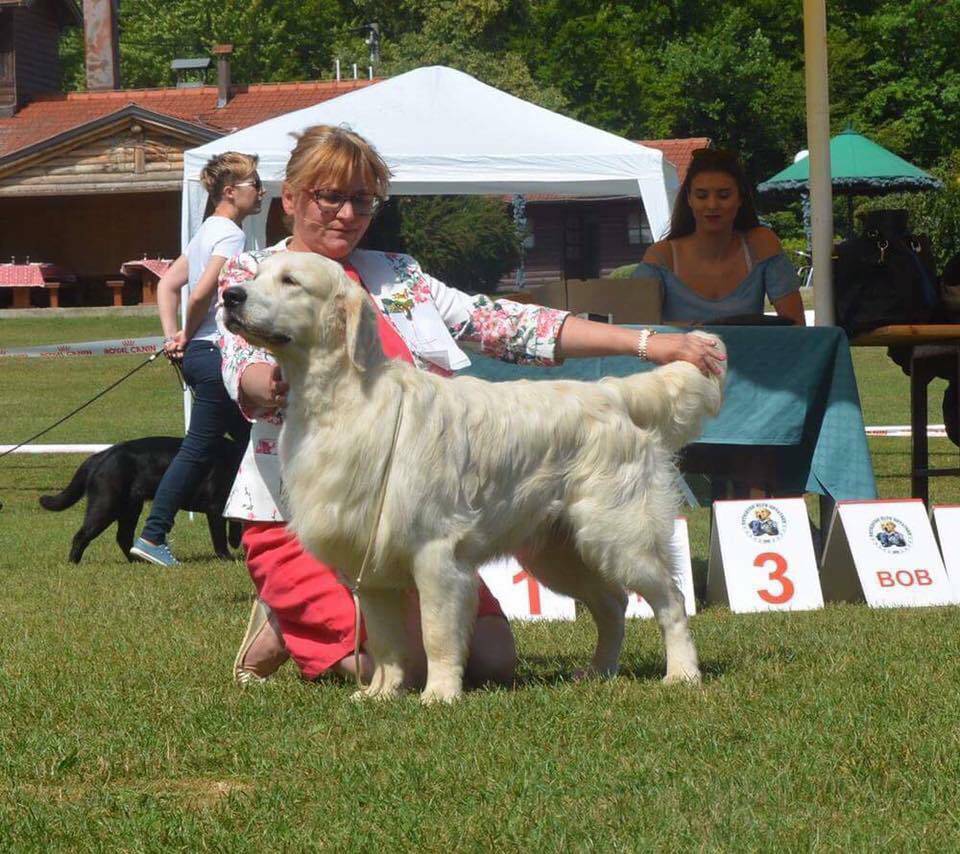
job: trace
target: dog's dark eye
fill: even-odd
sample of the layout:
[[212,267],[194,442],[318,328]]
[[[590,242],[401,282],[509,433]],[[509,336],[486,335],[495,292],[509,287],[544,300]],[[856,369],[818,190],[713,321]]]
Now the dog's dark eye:
[[299,284],[293,276],[289,274],[282,275],[281,282],[285,285],[297,285]]

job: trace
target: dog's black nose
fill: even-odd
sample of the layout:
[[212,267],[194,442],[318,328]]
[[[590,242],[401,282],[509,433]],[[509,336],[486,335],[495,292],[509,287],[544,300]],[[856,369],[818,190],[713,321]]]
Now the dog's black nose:
[[224,290],[222,297],[224,305],[228,307],[235,307],[244,303],[247,297],[245,289],[240,286],[232,286]]

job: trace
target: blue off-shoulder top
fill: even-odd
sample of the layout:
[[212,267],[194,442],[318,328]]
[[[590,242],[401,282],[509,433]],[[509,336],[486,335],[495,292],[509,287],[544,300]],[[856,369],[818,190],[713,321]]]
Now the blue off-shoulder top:
[[634,272],[634,277],[655,277],[660,279],[663,287],[662,321],[667,322],[700,322],[741,315],[763,313],[765,295],[773,302],[800,289],[800,282],[793,265],[782,252],[754,264],[746,276],[732,292],[719,299],[712,299],[701,296],[689,287],[668,268],[644,262],[638,264]]

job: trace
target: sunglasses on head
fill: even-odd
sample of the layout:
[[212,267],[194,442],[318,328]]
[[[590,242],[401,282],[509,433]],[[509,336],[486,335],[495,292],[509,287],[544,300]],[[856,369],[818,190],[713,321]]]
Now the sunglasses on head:
[[733,164],[739,164],[739,159],[738,154],[732,150],[705,148],[700,148],[693,151],[691,155],[692,159],[696,161],[700,161],[705,160],[718,163]]
[[340,212],[344,205],[349,201],[355,214],[359,216],[372,216],[381,206],[383,199],[375,195],[366,193],[350,194],[345,194],[338,191],[322,188],[308,191],[323,214],[334,215]]

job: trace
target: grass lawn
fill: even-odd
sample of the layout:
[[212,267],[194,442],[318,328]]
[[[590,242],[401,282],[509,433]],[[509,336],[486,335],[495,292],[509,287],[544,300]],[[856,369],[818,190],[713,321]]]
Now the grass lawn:
[[[6,584],[0,613],[0,850],[380,850],[631,851],[643,849],[829,849],[952,850],[960,843],[960,820],[953,801],[960,768],[960,660],[955,654],[960,608],[877,612],[862,606],[834,606],[808,614],[733,616],[724,608],[708,607],[692,621],[706,677],[702,691],[661,687],[662,649],[653,622],[631,621],[623,658],[626,676],[604,684],[572,684],[564,678],[585,659],[594,639],[589,621],[515,626],[521,658],[517,690],[473,692],[453,708],[423,709],[412,699],[384,705],[352,705],[350,684],[301,684],[290,665],[264,687],[240,693],[230,684],[229,671],[249,607],[251,586],[242,563],[212,561],[205,523],[180,520],[173,539],[184,566],[170,572],[124,561],[108,531],[92,544],[79,568],[64,561],[83,504],[57,515],[38,509],[36,496],[63,487],[82,456],[13,456],[0,461],[0,572]],[[17,442],[69,410],[142,360],[111,356],[70,361],[0,359],[0,444]],[[181,397],[168,366],[156,362],[41,442],[104,442],[179,430]],[[67,321],[0,320],[0,346],[156,334],[149,318],[79,318]],[[908,424],[907,381],[879,350],[865,349],[854,354],[868,424]],[[874,439],[870,446],[882,496],[908,495],[908,439]],[[689,513],[695,569],[702,582],[707,551],[707,510]],[[960,503],[956,479],[932,480],[933,500]],[[955,465],[949,442],[934,440],[934,465]],[[937,413],[942,384],[931,395]]]

